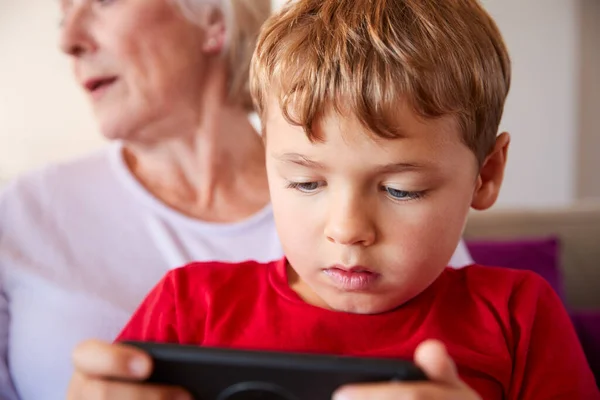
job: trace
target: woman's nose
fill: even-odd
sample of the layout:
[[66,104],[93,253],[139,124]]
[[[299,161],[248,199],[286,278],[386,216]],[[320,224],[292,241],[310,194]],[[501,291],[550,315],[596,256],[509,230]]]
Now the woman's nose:
[[96,48],[95,43],[89,29],[89,22],[84,10],[80,9],[73,9],[65,16],[61,25],[60,44],[61,50],[66,54],[73,57],[80,57],[87,53],[91,52]]

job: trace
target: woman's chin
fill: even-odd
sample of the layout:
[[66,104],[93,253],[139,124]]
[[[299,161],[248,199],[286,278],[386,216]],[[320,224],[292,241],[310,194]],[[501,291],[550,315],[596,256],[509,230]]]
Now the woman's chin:
[[[123,115],[114,115],[114,113],[104,113],[99,116],[97,112],[97,119],[101,135],[106,139],[110,141],[118,140],[129,141],[138,141],[142,139],[140,136],[144,129],[144,124],[137,117],[135,121],[133,118],[124,118]],[[132,111],[131,115],[135,115]]]

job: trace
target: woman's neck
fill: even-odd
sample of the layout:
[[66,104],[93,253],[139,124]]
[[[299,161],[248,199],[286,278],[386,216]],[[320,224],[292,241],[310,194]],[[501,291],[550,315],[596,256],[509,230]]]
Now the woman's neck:
[[125,143],[123,155],[126,163],[133,174],[148,191],[169,206],[188,216],[211,222],[235,222],[250,216],[266,206],[269,200],[264,151],[262,140],[249,122],[247,114],[242,109],[221,107],[206,111],[198,127],[190,130],[192,134],[178,136],[150,144]]

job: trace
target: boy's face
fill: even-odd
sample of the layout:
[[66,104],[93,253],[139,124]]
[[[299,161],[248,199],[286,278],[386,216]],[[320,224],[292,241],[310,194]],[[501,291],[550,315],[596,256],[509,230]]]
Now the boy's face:
[[475,156],[463,142],[457,124],[449,117],[427,121],[420,120],[409,108],[399,107],[398,119],[405,137],[397,139],[374,138],[356,120],[331,113],[323,118],[315,129],[325,141],[311,143],[301,128],[287,123],[275,101],[271,102],[268,110],[266,146],[267,169],[274,214],[281,242],[290,264],[289,278],[291,287],[309,303],[340,311],[366,314],[381,313],[397,307],[421,292],[435,280],[446,266],[459,241],[476,186],[478,174]]

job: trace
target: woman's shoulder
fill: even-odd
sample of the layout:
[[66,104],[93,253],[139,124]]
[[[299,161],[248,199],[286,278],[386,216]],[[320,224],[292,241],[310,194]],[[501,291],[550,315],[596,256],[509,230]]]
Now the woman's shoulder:
[[8,181],[2,188],[0,192],[0,220],[5,221],[5,217],[9,215],[16,215],[20,212],[30,212],[37,213],[52,208],[61,207],[65,200],[80,201],[82,196],[86,195],[93,186],[106,182],[109,174],[109,147],[68,161],[50,164],[34,169]]
[[108,147],[65,161],[53,163],[41,166],[24,173],[8,181],[2,189],[2,197],[5,198],[27,193],[31,194],[35,192],[54,191],[67,185],[79,184],[83,180],[88,183],[102,171],[107,169],[111,148]]
[[89,228],[91,222],[101,219],[102,207],[97,206],[110,200],[110,187],[114,193],[119,189],[115,178],[110,179],[109,157],[105,149],[71,161],[53,164],[33,170],[15,178],[3,187],[0,193],[0,241],[5,249],[7,245],[15,251],[19,250],[28,254],[32,252],[40,252],[42,247],[59,242],[65,244],[76,236],[82,236],[81,232],[70,234],[67,239],[61,236],[69,226],[86,224]]

